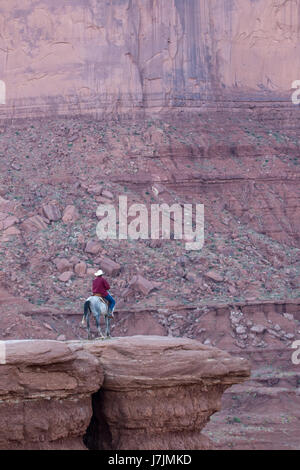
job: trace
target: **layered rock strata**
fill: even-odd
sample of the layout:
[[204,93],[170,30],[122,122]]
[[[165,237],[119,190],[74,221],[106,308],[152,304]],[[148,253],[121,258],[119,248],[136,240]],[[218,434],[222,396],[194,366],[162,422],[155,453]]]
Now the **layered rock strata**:
[[20,340],[0,342],[0,448],[7,449],[138,449],[206,449],[210,447],[209,440],[200,433],[211,415],[220,409],[222,392],[233,384],[243,382],[249,375],[249,365],[246,359],[231,356],[227,353],[192,340],[150,336],[115,338],[109,341],[74,341],[64,342],[48,340]]
[[[201,431],[208,421],[211,415],[220,409],[222,395],[225,389],[238,382],[244,381],[249,375],[249,365],[246,360],[238,357],[234,358],[227,353],[215,348],[207,347],[196,341],[180,338],[173,338],[154,336],[136,336],[132,337],[117,338],[110,342],[84,342],[84,349],[98,357],[104,370],[104,381],[102,387],[93,397],[93,417],[84,439],[87,446],[91,449],[206,449],[210,448],[210,441],[201,435]],[[73,342],[72,344],[82,348],[82,344]]]
[[68,345],[62,342],[49,340],[17,340],[0,342],[0,449],[86,449],[82,442],[82,437],[92,416],[91,394],[99,389],[103,381],[103,371],[100,363],[93,355],[86,351],[72,352]]
[[136,108],[199,107],[205,102],[219,101],[240,102],[251,99],[267,101],[271,99],[280,100],[290,97],[292,82],[298,79],[299,63],[299,6],[292,0],[196,0],[157,0],[121,0],[114,2],[83,0],[61,2],[46,0],[25,0],[20,9],[17,0],[3,0],[0,9],[1,26],[0,51],[0,101],[2,115],[7,117],[95,111],[116,112]]

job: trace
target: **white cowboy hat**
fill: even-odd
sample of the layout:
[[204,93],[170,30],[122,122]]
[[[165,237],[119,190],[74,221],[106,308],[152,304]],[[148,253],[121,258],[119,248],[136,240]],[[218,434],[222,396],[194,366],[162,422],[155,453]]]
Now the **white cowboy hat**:
[[104,274],[104,273],[101,269],[99,270],[93,274],[96,276],[99,276]]

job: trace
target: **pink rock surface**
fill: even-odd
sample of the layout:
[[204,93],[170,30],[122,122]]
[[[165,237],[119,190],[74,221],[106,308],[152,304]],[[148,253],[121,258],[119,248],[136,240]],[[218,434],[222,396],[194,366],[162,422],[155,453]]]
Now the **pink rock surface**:
[[[84,0],[65,5],[42,0],[37,10],[33,1],[27,1],[22,10],[16,10],[17,0],[2,2],[0,13],[5,20],[5,28],[1,43],[1,54],[6,65],[1,76],[6,85],[6,97],[2,112],[7,113],[13,112],[19,115],[45,114],[55,106],[55,112],[72,112],[73,101],[79,104],[81,111],[92,109],[108,110],[144,106],[156,108],[172,105],[200,106],[203,99],[210,100],[217,98],[241,100],[254,97],[267,100],[271,97],[290,96],[291,82],[298,78],[299,64],[299,44],[297,34],[297,4],[293,2],[278,2],[274,0],[236,0],[234,9],[228,0],[195,0],[157,1],[108,3],[104,0],[89,3],[88,9]],[[214,18],[213,30],[209,18]],[[6,61],[7,50],[11,51]],[[279,62],[285,66],[278,67]]]

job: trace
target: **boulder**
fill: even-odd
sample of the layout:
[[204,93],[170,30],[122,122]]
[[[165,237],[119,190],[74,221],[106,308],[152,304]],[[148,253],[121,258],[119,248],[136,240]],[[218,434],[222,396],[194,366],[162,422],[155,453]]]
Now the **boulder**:
[[147,280],[147,279],[140,275],[135,275],[131,280],[127,288],[123,294],[125,296],[131,291],[135,291],[140,293],[143,295],[147,295],[153,290],[161,286],[161,282],[155,282]]
[[78,247],[82,249],[84,249],[85,245],[85,241],[84,236],[82,233],[80,233],[77,238]]
[[[110,199],[106,197],[100,196],[96,196],[95,199],[98,203],[104,204],[107,205],[105,204],[110,204],[112,203],[111,199]],[[99,216],[97,215],[98,218],[102,218],[102,216]]]
[[266,331],[266,327],[263,325],[255,325],[251,327],[250,330],[253,333],[261,334],[265,332]]
[[67,271],[63,272],[59,277],[58,275],[58,279],[62,282],[68,282],[72,277],[74,273],[72,272],[74,271]]
[[108,190],[104,189],[101,193],[102,196],[109,199],[113,199],[114,197],[114,195]]
[[65,341],[66,339],[65,335],[62,334],[57,337],[57,341]]
[[50,221],[57,221],[61,219],[61,212],[57,202],[55,201],[54,201],[42,205],[42,211],[45,217]]
[[62,282],[68,282],[70,280],[74,273],[72,272],[74,271],[64,271],[59,277],[58,275],[58,280]]
[[224,277],[219,273],[215,270],[212,269],[212,270],[207,271],[205,274],[205,276],[212,280],[216,282],[220,282],[224,281]]
[[17,162],[12,162],[11,167],[13,169],[19,171],[21,170],[21,168],[20,164],[16,163]]
[[15,212],[16,209],[19,204],[15,201],[13,201],[6,199],[1,196],[0,197],[0,211],[7,212]]
[[102,256],[99,260],[101,269],[106,273],[110,275],[117,275],[120,271],[121,267],[119,264],[112,260],[107,257]]
[[84,261],[80,261],[82,262],[77,263],[74,268],[75,273],[80,277],[84,277],[86,273],[87,267],[85,262]]
[[98,254],[101,249],[101,245],[100,243],[96,241],[91,240],[87,242],[85,249],[86,252],[92,254]]
[[236,329],[236,333],[240,335],[242,335],[246,333],[247,332],[247,328],[241,325],[239,326],[237,326]]
[[201,279],[197,273],[188,271],[185,275],[186,276],[184,276],[186,280],[191,281],[189,282],[200,283],[201,281]]
[[28,218],[23,221],[20,225],[24,232],[28,233],[46,229],[47,228],[47,224],[49,224],[49,220],[42,216],[38,215],[34,215],[34,216]]
[[79,263],[80,262],[80,258],[76,255],[72,255],[69,260],[70,264],[74,265],[75,264]]
[[1,237],[2,242],[10,240],[11,237],[13,236],[20,235],[21,232],[20,231],[17,227],[13,226],[10,226],[10,227],[3,231],[2,239]]
[[163,194],[169,194],[170,192],[166,187],[159,183],[155,183],[152,187],[152,191],[155,196],[159,196]]
[[9,228],[10,227],[14,225],[14,224],[19,222],[19,219],[17,217],[13,216],[7,216],[7,217],[0,221],[0,230],[4,230]]
[[65,223],[72,223],[79,219],[79,214],[77,208],[73,205],[67,205],[63,213],[62,220]]
[[103,188],[103,186],[99,184],[93,184],[87,188],[87,192],[94,195],[101,195]]
[[73,266],[73,264],[66,258],[57,258],[53,260],[54,263],[58,272],[62,273],[66,271],[71,271]]
[[94,276],[94,275],[97,270],[98,269],[90,267],[88,268],[87,269],[86,274],[89,276]]

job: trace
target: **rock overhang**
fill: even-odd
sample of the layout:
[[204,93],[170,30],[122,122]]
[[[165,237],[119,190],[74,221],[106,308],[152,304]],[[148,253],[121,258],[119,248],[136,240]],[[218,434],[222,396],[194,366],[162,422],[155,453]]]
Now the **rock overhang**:
[[20,340],[0,342],[6,359],[0,365],[0,449],[84,449],[83,438],[87,448],[102,449],[124,449],[143,448],[158,449],[209,448],[209,442],[201,435],[201,431],[213,413],[220,409],[222,393],[228,386],[245,381],[251,372],[248,361],[190,339],[153,336],[134,336],[90,341]]
[[225,379],[228,384],[242,381],[249,376],[249,362],[241,357],[233,357],[228,353],[219,349],[201,344],[197,341],[186,338],[174,338],[159,336],[152,336],[136,335],[138,336],[113,338],[112,340],[86,342],[69,341],[68,343],[72,349],[83,348],[98,357],[104,370],[104,388],[117,388],[154,387],[171,386],[179,383],[191,384],[201,383],[205,380],[214,383]]

